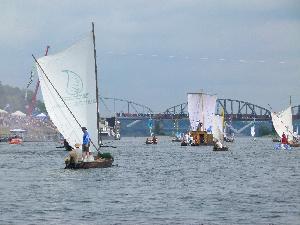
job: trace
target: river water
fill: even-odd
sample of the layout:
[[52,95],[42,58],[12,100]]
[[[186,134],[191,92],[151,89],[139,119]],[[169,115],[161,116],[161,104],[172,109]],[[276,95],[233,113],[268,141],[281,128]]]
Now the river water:
[[211,147],[181,147],[179,143],[171,143],[171,137],[159,137],[159,145],[144,145],[145,138],[123,138],[110,144],[117,146],[117,148],[106,148],[105,151],[110,151],[115,157],[114,166],[110,168],[81,170],[64,170],[64,157],[67,153],[61,149],[55,148],[58,143],[24,143],[24,145],[10,145],[0,142],[0,224],[136,224],[270,224],[300,224],[300,177],[299,172],[300,148],[291,150],[274,150],[272,141],[267,138],[259,138],[255,141],[249,138],[237,138],[235,143],[230,144],[230,152],[213,152]]

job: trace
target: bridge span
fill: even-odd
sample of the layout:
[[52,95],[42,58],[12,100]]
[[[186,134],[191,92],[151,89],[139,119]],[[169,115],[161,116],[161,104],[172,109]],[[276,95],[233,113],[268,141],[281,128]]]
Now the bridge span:
[[[149,107],[145,105],[137,103],[133,101],[124,99],[117,98],[101,97],[100,100],[106,113],[111,116],[137,118],[141,117],[142,118],[165,119],[175,119],[188,118],[187,106],[187,102],[176,105],[168,108],[164,111],[160,113],[156,113]],[[245,121],[254,119],[258,121],[267,121],[271,120],[271,111],[266,108],[249,102],[233,99],[217,99],[217,107],[216,113],[220,115],[224,112],[225,120],[232,120]],[[296,119],[300,119],[300,105],[292,106],[293,118]]]
[[[184,103],[170,107],[161,113],[156,113],[149,107],[130,100],[102,97],[101,100],[101,115],[105,117],[116,117],[121,123],[121,132],[122,136],[145,136],[149,135],[149,119],[153,118],[153,131],[158,134],[172,135],[177,128],[179,132],[186,132],[189,128],[189,122],[187,108],[187,103]],[[271,111],[265,108],[248,102],[231,99],[218,99],[217,102],[216,113],[220,114],[224,111],[226,120],[232,122],[231,125],[234,131],[241,131],[245,135],[250,135],[250,125],[255,122],[257,131],[257,135],[264,135],[272,133]],[[294,119],[300,119],[300,118],[300,105],[292,107]],[[295,127],[300,126],[300,120],[296,120],[295,123]]]

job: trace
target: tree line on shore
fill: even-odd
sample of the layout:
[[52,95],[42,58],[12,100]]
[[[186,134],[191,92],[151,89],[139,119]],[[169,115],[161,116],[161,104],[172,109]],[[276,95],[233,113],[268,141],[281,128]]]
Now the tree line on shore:
[[[0,82],[0,97],[1,95],[0,102],[0,109],[3,109],[10,113],[19,110],[25,113],[26,113],[28,108],[31,103],[34,92],[31,90],[25,89],[21,89],[17,87],[13,87],[9,85],[3,85],[1,81]],[[43,102],[41,100],[37,100],[36,103],[35,107],[35,111],[40,112],[46,112],[45,106]]]

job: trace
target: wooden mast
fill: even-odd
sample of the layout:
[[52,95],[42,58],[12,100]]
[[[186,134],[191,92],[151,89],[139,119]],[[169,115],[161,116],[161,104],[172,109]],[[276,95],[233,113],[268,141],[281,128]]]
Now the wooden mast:
[[94,54],[95,73],[96,90],[96,106],[97,122],[97,128],[98,146],[100,147],[102,143],[100,143],[100,133],[99,124],[100,120],[99,107],[99,100],[98,83],[97,68],[96,55],[95,38],[94,28],[94,24],[92,21],[92,28],[93,38]]

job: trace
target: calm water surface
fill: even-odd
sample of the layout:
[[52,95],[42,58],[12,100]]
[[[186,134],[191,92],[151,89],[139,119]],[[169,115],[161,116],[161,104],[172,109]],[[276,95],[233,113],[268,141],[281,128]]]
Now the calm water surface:
[[148,146],[144,144],[145,138],[124,138],[113,143],[117,148],[104,150],[112,152],[115,158],[114,166],[110,168],[71,171],[63,169],[64,165],[63,159],[67,152],[56,148],[57,143],[26,143],[22,146],[0,143],[0,224],[300,224],[300,179],[299,170],[300,148],[289,151],[277,151],[273,149],[273,144],[270,139],[265,138],[254,141],[249,138],[238,138],[235,143],[231,144],[229,152],[213,152],[211,147],[180,147],[178,143],[171,143],[171,138],[160,136],[158,145]]

